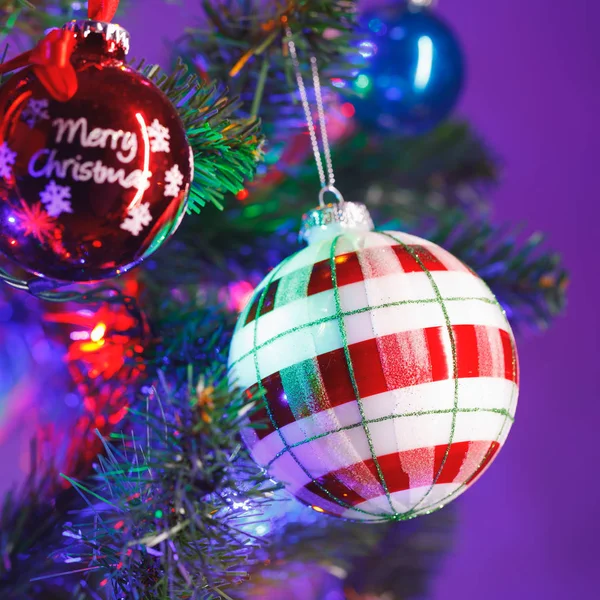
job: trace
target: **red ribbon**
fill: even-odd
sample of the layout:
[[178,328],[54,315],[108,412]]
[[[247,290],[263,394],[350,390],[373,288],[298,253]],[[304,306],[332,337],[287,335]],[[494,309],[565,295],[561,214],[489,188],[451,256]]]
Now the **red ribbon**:
[[[72,98],[77,91],[78,85],[76,73],[71,61],[72,55],[76,45],[76,38],[74,32],[56,29],[49,32],[38,44],[33,50],[24,53],[0,66],[0,75],[31,65],[35,74],[53,98],[59,101],[66,101]],[[118,7],[119,0],[89,0],[88,5],[88,19],[106,22],[111,21]]]
[[76,44],[75,35],[71,32],[60,30],[53,30],[45,37],[31,53],[30,62],[33,66],[34,73],[52,96],[59,101],[66,101],[73,97],[77,91],[78,85],[76,72],[70,60]]
[[106,22],[110,22],[114,16],[118,8],[119,0],[89,0],[88,5],[88,19]]

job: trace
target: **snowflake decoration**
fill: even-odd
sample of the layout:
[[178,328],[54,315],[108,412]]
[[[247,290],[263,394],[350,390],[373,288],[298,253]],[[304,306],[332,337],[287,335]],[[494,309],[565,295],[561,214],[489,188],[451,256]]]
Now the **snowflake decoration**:
[[57,185],[55,181],[51,180],[40,194],[41,201],[45,204],[48,214],[52,217],[57,217],[64,213],[74,213],[69,199],[71,198],[71,188],[68,186],[63,186]]
[[148,128],[148,134],[151,146],[151,150],[153,153],[160,152],[170,152],[170,133],[168,128],[163,126],[156,118]]
[[125,219],[123,223],[120,226],[121,229],[128,231],[134,236],[138,236],[144,228],[150,224],[152,220],[152,216],[149,211],[150,203],[145,203],[143,204],[137,204],[134,206],[129,208],[128,213],[129,217]]
[[21,202],[22,211],[15,210],[14,213],[18,221],[17,227],[27,236],[33,235],[39,242],[44,243],[52,236],[53,230],[57,227],[54,219],[47,214],[40,202],[33,204],[30,208],[22,199]]
[[35,127],[39,121],[49,119],[50,117],[47,110],[49,105],[48,99],[41,99],[37,100],[31,97],[26,107],[23,111],[21,116],[22,120],[26,122],[30,128]]
[[6,142],[3,142],[0,146],[0,177],[7,179],[12,176],[12,167],[15,163],[17,153],[10,150]]
[[170,170],[166,172],[165,177],[165,181],[166,183],[164,195],[166,197],[177,197],[180,191],[181,187],[183,183],[183,174],[181,173],[177,164],[175,164]]

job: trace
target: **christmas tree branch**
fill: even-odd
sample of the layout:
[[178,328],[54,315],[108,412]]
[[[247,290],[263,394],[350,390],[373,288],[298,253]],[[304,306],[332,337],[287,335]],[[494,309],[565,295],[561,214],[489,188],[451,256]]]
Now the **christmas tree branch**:
[[[378,136],[359,129],[339,141],[332,150],[337,185],[347,201],[366,203],[376,208],[384,219],[392,218],[400,221],[405,225],[418,222],[425,217],[440,215],[456,206],[476,216],[489,212],[490,203],[484,192],[497,182],[498,175],[495,158],[482,140],[466,122],[447,122],[429,133],[416,137]],[[316,206],[319,185],[313,158],[307,152],[306,160],[296,165],[276,164],[280,177],[274,177],[274,185],[260,180],[248,187],[249,196],[228,219],[239,230],[267,234],[277,230],[285,222]]]
[[229,100],[223,91],[218,91],[214,85],[203,82],[195,76],[187,74],[187,67],[180,61],[172,75],[163,74],[157,65],[144,66],[143,60],[136,67],[157,84],[170,99],[178,111],[186,129],[188,138],[194,154],[194,178],[189,199],[189,210],[197,213],[209,202],[222,208],[221,202],[227,192],[236,193],[244,186],[244,180],[253,178],[257,164],[261,156],[260,148],[262,140],[257,119],[234,120],[230,117],[239,107],[239,100]]
[[251,407],[246,400],[230,397],[222,383],[204,381],[200,385],[190,366],[187,391],[172,389],[163,374],[160,395],[149,395],[146,409],[132,414],[132,418],[146,437],[137,437],[135,433],[115,436],[100,459],[97,475],[92,483],[82,484],[72,481],[90,508],[79,514],[68,531],[72,542],[66,549],[55,554],[56,559],[70,563],[77,559],[77,566],[95,570],[108,582],[115,594],[135,598],[220,598],[222,590],[244,579],[259,540],[244,531],[243,524],[250,517],[260,518],[260,508],[276,488],[263,471],[250,460],[237,436],[243,415]]
[[[448,512],[411,524],[374,527],[345,523],[317,515],[313,523],[289,521],[264,541],[253,526],[263,522],[277,486],[255,465],[240,440],[248,412],[256,409],[263,399],[243,397],[227,388],[226,354],[233,317],[211,307],[222,290],[233,283],[254,284],[299,246],[296,235],[302,211],[315,206],[318,184],[312,159],[298,165],[280,164],[277,185],[248,186],[249,197],[226,212],[211,211],[201,220],[188,218],[167,248],[146,260],[138,272],[144,292],[142,300],[151,324],[152,342],[138,342],[136,380],[114,380],[130,396],[139,395],[119,433],[100,438],[103,450],[92,478],[72,471],[63,478],[72,487],[47,494],[47,488],[57,485],[54,471],[30,478],[21,494],[7,495],[0,509],[0,598],[178,600],[247,597],[264,598],[262,583],[273,584],[273,572],[290,571],[297,562],[316,564],[346,579],[348,599],[368,593],[402,598],[424,593],[424,574],[448,541]],[[289,101],[295,89],[283,31],[289,24],[301,57],[316,56],[326,77],[348,77],[357,66],[351,60],[356,2],[341,0],[274,1],[266,11],[259,0],[215,0],[203,2],[210,29],[190,29],[177,45],[198,76],[189,76],[181,64],[168,76],[154,66],[136,65],[167,94],[181,115],[194,153],[195,177],[189,208],[194,212],[240,191],[253,175],[263,149],[257,116],[263,117],[273,140],[289,139],[290,127],[302,123],[301,109]],[[523,241],[516,230],[491,225],[485,216],[489,205],[482,191],[496,180],[495,158],[467,125],[451,122],[420,138],[378,137],[359,130],[339,144],[334,155],[337,177],[347,200],[368,203],[380,227],[409,230],[441,244],[477,271],[489,284],[515,324],[543,328],[564,307],[567,276],[558,256],[543,250],[539,234]],[[53,302],[133,302],[120,287],[59,290],[60,283],[36,279],[28,281],[0,270],[0,276],[8,285]],[[0,0],[0,14],[6,19],[2,35],[17,29],[35,36],[54,19],[49,9],[72,10],[71,1],[35,2],[41,14],[33,13],[29,2]],[[239,99],[229,100],[222,89],[226,83]],[[52,569],[43,559],[52,551]],[[108,374],[99,383],[111,386]],[[365,554],[374,557],[365,569]],[[243,584],[250,573],[254,581]]]
[[[229,332],[225,324],[216,328],[223,314],[213,308],[189,307],[189,311],[169,300],[163,290],[162,298],[156,299],[155,345],[146,345],[146,391],[139,405],[131,409],[126,429],[104,441],[104,452],[97,460],[96,476],[80,481],[66,475],[65,480],[80,494],[82,503],[50,502],[51,497],[61,498],[61,494],[41,492],[47,487],[57,488],[56,473],[51,469],[38,486],[35,473],[20,496],[7,495],[0,513],[4,563],[0,575],[0,587],[12,590],[1,598],[52,598],[75,597],[100,599],[103,586],[116,592],[114,597],[181,599],[219,597],[221,588],[240,581],[259,540],[239,527],[241,520],[255,515],[277,487],[250,459],[239,438],[240,429],[258,400],[228,393],[224,364]],[[63,549],[56,523],[68,521],[63,537],[69,545]],[[171,337],[171,331],[178,331],[181,318],[186,322],[185,334]],[[54,567],[50,568],[43,559],[53,547]],[[65,587],[65,596],[55,596],[56,589]],[[193,356],[195,368],[185,361]]]
[[427,233],[429,239],[441,245],[454,254],[476,271],[488,284],[504,308],[511,323],[518,328],[546,329],[552,320],[565,309],[568,277],[559,254],[545,250],[543,246],[544,236],[539,232],[523,238],[518,227],[494,226],[486,220],[469,219],[463,212],[456,210],[437,220]]
[[[271,589],[284,590],[294,586],[294,577],[302,578],[308,565],[329,573],[341,580],[345,598],[392,598],[397,599],[427,597],[431,572],[451,545],[456,516],[452,507],[414,521],[400,524],[369,526],[358,523],[350,523],[313,513],[313,519],[304,515],[290,518],[279,527],[275,527],[269,539],[270,543],[262,552],[264,556],[252,573],[252,578],[243,586],[244,598],[264,598]],[[282,572],[287,573],[285,578],[280,577]]]
[[[13,31],[17,31],[31,38],[31,43],[35,43],[47,29],[58,27],[73,19],[87,19],[87,3],[70,0],[0,0],[0,22],[2,26],[0,33],[0,43]],[[121,12],[127,7],[127,0],[121,0],[120,5]]]
[[[156,343],[145,350],[146,380],[140,400],[129,412],[127,425],[104,441],[104,452],[97,459],[94,475],[81,480],[65,475],[65,479],[72,487],[56,497],[66,499],[53,504],[35,488],[16,500],[10,496],[5,499],[3,531],[13,550],[11,572],[0,575],[0,585],[12,586],[6,600],[27,597],[47,600],[128,598],[176,600],[259,597],[264,585],[275,585],[269,564],[294,571],[293,565],[303,561],[351,574],[349,580],[355,588],[363,584],[353,581],[360,572],[353,559],[371,553],[386,538],[389,528],[349,524],[312,513],[313,521],[291,521],[276,527],[269,536],[259,527],[270,524],[269,506],[286,501],[274,494],[278,488],[250,458],[240,439],[240,430],[247,425],[247,412],[258,409],[261,399],[242,397],[227,390],[224,365],[232,321],[229,316],[197,302],[174,301],[166,288],[156,294],[147,289]],[[396,541],[403,539],[402,560],[413,564],[420,561],[413,534],[409,537],[394,533]],[[407,583],[422,585],[423,574],[415,571]],[[14,515],[25,518],[25,528]],[[43,559],[51,553],[52,565]],[[240,586],[251,573],[252,581]],[[56,485],[54,471],[48,477]],[[60,536],[59,523],[66,525]]]
[[[37,456],[37,445],[32,443],[32,464],[30,475],[20,488],[6,494],[0,509],[0,596],[5,600],[21,600],[25,598],[37,598],[38,587],[31,582],[32,578],[45,568],[50,568],[52,563],[48,559],[48,548],[60,544],[60,530],[64,516],[69,508],[73,507],[73,495],[70,490],[61,489],[57,484],[57,474],[52,463],[40,466]],[[51,585],[44,588],[44,593],[39,598],[68,598],[67,594],[55,596],[58,586]]]
[[[495,182],[497,174],[492,156],[476,134],[465,123],[448,123],[421,138],[372,138],[361,132],[340,141],[332,151],[339,186],[347,201],[368,202],[380,225],[392,220],[404,228],[416,226],[425,219],[441,216],[451,207],[458,207],[477,218],[489,211],[489,203],[482,191]],[[277,164],[269,179],[259,180],[248,188],[245,200],[232,200],[227,211],[212,211],[200,222],[185,220],[173,241],[162,252],[150,258],[151,270],[146,272],[152,280],[163,285],[187,283],[222,286],[237,280],[245,280],[257,284],[267,271],[300,247],[297,238],[301,214],[317,205],[318,181],[309,145],[304,160],[295,165]],[[290,144],[306,144],[306,135],[292,140]]]
[[[402,206],[396,207],[400,218],[392,218],[394,207],[369,206],[381,229],[409,231],[438,243],[471,267],[486,281],[505,309],[513,325],[517,328],[545,329],[565,308],[568,277],[559,255],[544,248],[543,235],[536,233],[523,240],[517,229],[493,224],[488,217],[472,215],[467,211],[456,208],[444,213],[404,221]],[[200,284],[207,290],[218,290],[234,282],[248,282],[255,286],[268,271],[292,253],[302,248],[295,235],[299,227],[299,218],[280,222],[279,229],[270,233],[253,232],[251,228],[223,238],[222,243],[209,237],[188,235],[188,229],[163,253],[155,258],[155,269],[146,274],[157,288],[172,281],[180,285],[187,284],[195,289]],[[169,265],[174,265],[166,277],[165,272]]]
[[294,35],[294,40],[300,55],[304,56],[307,70],[309,56],[316,57],[326,77],[347,78],[357,67],[350,57],[356,54],[351,46],[356,35],[355,30],[356,1],[350,0],[307,0],[273,1],[267,5],[259,0],[210,0],[202,3],[209,27],[189,28],[184,36],[177,41],[176,50],[203,76],[221,83],[242,99],[247,116],[261,116],[271,141],[276,141],[271,133],[289,133],[289,122],[297,122],[296,114],[302,115],[299,106],[290,108],[290,98],[294,97],[295,81],[285,39],[285,27],[289,25]]
[[[523,241],[516,230],[493,224],[488,217],[489,203],[483,191],[496,181],[496,169],[488,150],[468,126],[462,123],[448,123],[422,138],[372,139],[360,133],[338,145],[334,152],[338,184],[347,200],[367,203],[379,228],[407,230],[432,239],[454,253],[483,277],[502,303],[514,324],[543,329],[563,310],[566,299],[567,275],[558,255],[543,249],[543,236],[536,234]],[[272,268],[300,247],[296,237],[302,213],[315,206],[318,186],[313,163],[311,158],[278,180],[276,189],[264,185],[250,188],[249,197],[224,213],[212,213],[209,221],[193,229],[186,223],[172,244],[156,260],[151,277],[165,285],[161,273],[168,273],[170,282],[223,286],[234,281],[249,281],[255,285]]]

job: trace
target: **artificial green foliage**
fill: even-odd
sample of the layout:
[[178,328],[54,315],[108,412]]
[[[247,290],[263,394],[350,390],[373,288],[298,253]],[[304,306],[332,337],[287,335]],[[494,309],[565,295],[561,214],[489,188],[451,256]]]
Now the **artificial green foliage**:
[[66,512],[72,506],[72,493],[68,490],[63,490],[58,483],[57,474],[51,464],[40,465],[36,458],[38,454],[36,445],[32,444],[31,456],[33,457],[30,474],[21,487],[9,492],[3,499],[0,509],[0,583],[0,597],[4,600],[42,599],[63,598],[55,583],[44,586],[44,595],[38,596],[38,586],[31,580],[52,567],[48,557],[48,546],[60,544],[60,532]]
[[510,322],[517,328],[546,329],[554,318],[564,311],[569,278],[559,254],[544,248],[544,235],[539,232],[523,237],[519,227],[494,225],[486,219],[473,219],[460,210],[450,211],[431,225],[427,234],[428,238],[449,250],[478,273],[494,292],[505,309]]
[[[493,155],[477,133],[467,123],[450,121],[424,135],[413,137],[379,136],[358,128],[339,141],[333,148],[333,163],[335,167],[336,185],[347,201],[366,203],[377,210],[380,225],[389,219],[401,222],[405,227],[426,218],[442,215],[449,209],[459,207],[477,215],[488,213],[490,203],[485,193],[498,179],[498,169]],[[274,186],[261,185],[261,180],[250,186],[251,195],[239,211],[229,218],[233,227],[255,232],[259,235],[275,231],[289,218],[299,219],[299,215],[317,205],[319,183],[311,154],[301,164],[294,166],[280,165],[285,177]]]
[[[448,122],[430,133],[416,138],[377,138],[359,132],[336,145],[333,156],[339,187],[347,200],[367,203],[378,228],[409,231],[440,244],[474,269],[488,284],[501,301],[514,325],[535,329],[546,328],[554,317],[560,314],[566,303],[567,275],[559,255],[547,248],[540,233],[524,239],[517,229],[494,223],[490,216],[489,189],[496,183],[497,171],[493,157],[487,147],[465,122]],[[296,237],[302,213],[316,206],[319,186],[312,159],[308,158],[273,187],[262,186],[260,180],[249,188],[249,197],[243,202],[231,198],[227,211],[212,214],[209,222],[185,222],[175,240],[162,252],[154,257],[156,268],[147,274],[154,285],[191,284],[218,289],[233,281],[255,277],[257,283],[269,269],[302,247]]]
[[[251,408],[247,400],[229,396],[222,382],[201,381],[190,366],[188,385],[183,389],[170,389],[171,382],[161,373],[162,384],[155,393],[151,392],[143,409],[133,412],[131,419],[143,434],[115,434],[99,460],[96,476],[87,484],[70,480],[89,505],[67,529],[73,543],[54,555],[58,560],[69,561],[78,558],[77,567],[85,566],[107,580],[114,596],[148,600],[186,598],[208,599],[227,597],[224,590],[244,579],[258,541],[243,531],[242,525],[250,517],[260,518],[260,507],[277,487],[250,459],[237,437],[243,415]],[[243,498],[243,503],[236,504],[237,497]]]
[[188,62],[209,79],[220,82],[243,100],[246,115],[262,118],[272,143],[290,134],[290,125],[299,128],[302,123],[297,119],[302,113],[299,103],[294,107],[290,100],[297,89],[285,37],[285,26],[289,24],[299,54],[307,58],[302,70],[308,70],[308,56],[315,56],[325,77],[348,78],[356,68],[356,52],[351,45],[356,36],[355,26],[356,4],[355,0],[315,0],[277,1],[267,4],[258,0],[217,0],[202,3],[209,24],[189,28],[176,44],[176,53],[187,57]]
[[[8,35],[14,32],[26,36],[26,46],[24,50],[30,49],[42,36],[47,29],[63,26],[67,22],[73,19],[87,19],[87,3],[83,0],[79,2],[72,0],[0,0],[0,42],[3,42]],[[129,4],[129,0],[120,0],[119,14],[123,14]]]
[[61,0],[57,2],[52,0],[0,0],[0,41],[4,41],[5,37],[14,30],[21,32],[35,40],[42,35],[47,28],[60,26],[74,16],[72,0]]
[[[420,518],[420,522],[407,522],[370,527],[360,523],[352,523],[316,515],[314,521],[307,526],[307,520],[291,521],[274,531],[264,552],[266,558],[253,571],[251,579],[242,587],[244,599],[263,599],[271,589],[285,590],[293,586],[295,577],[301,578],[307,565],[317,573],[326,572],[339,579],[347,598],[406,600],[410,598],[427,598],[431,571],[451,546],[456,520],[455,508],[448,508]],[[288,577],[282,579],[281,572],[287,573]]]
[[240,103],[237,99],[229,99],[223,91],[218,91],[215,85],[201,81],[196,75],[188,75],[188,68],[180,61],[171,76],[163,73],[157,65],[144,66],[143,60],[135,66],[154,82],[169,98],[178,111],[184,125],[194,156],[194,178],[189,198],[188,209],[196,213],[209,202],[222,209],[221,202],[227,192],[235,193],[242,189],[245,181],[253,178],[257,164],[261,157],[261,146],[263,139],[259,129],[259,121],[254,118],[236,120],[233,116]]

